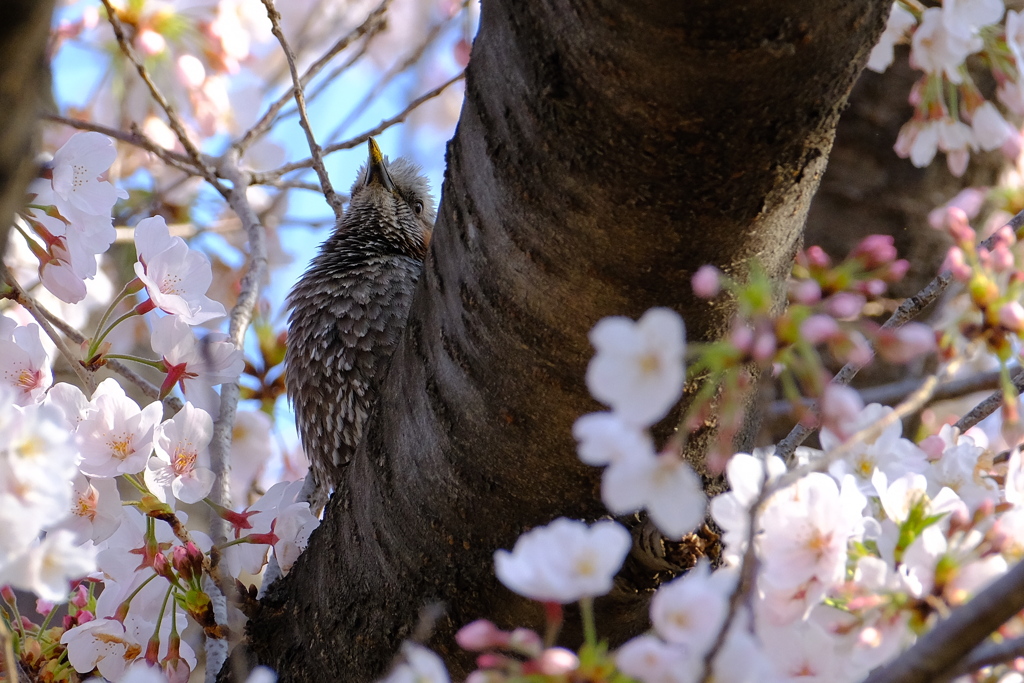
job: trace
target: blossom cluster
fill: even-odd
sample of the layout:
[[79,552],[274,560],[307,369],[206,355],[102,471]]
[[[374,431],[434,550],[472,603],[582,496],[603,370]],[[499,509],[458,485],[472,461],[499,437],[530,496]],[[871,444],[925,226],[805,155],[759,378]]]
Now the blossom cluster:
[[[614,588],[614,577],[631,547],[629,533],[615,522],[585,523],[562,518],[522,535],[511,552],[497,551],[494,564],[498,578],[513,591],[546,604],[550,624],[560,620],[558,604],[580,600],[588,639],[578,655],[527,629],[504,631],[484,619],[465,626],[457,637],[462,648],[479,653],[473,683],[522,680],[634,680],[647,683],[700,681],[708,671],[715,681],[856,681],[897,656],[950,610],[963,604],[1017,560],[1024,545],[1024,479],[1019,448],[1013,450],[1007,463],[997,463],[984,432],[975,429],[965,435],[948,425],[917,443],[904,437],[891,408],[873,404],[837,416],[821,433],[821,450],[802,448],[790,464],[766,450],[731,456],[725,472],[731,489],[710,501],[710,515],[722,530],[723,564],[715,570],[704,560],[688,573],[658,587],[650,603],[651,630],[610,653],[594,639],[590,601]],[[677,343],[682,321],[670,311],[655,309],[636,322],[613,318],[598,324],[592,337],[598,352],[591,366],[618,378],[618,392],[590,380],[593,393],[617,409],[616,401],[625,396],[642,405],[660,394],[656,387],[630,393],[643,385],[641,369],[669,361],[683,367]],[[607,430],[605,439],[579,442],[583,461],[604,463],[593,454],[599,445],[624,458],[631,448],[646,453],[645,439],[618,439]],[[741,569],[750,561],[757,567],[752,586],[741,587]],[[1024,631],[1024,620],[1014,619],[1000,631],[1007,637]],[[651,358],[654,337],[665,343],[663,361]],[[608,329],[616,331],[617,346],[607,346]],[[643,413],[656,420],[663,410]]]
[[[280,482],[239,513],[208,500],[214,481],[209,452],[219,401],[216,385],[237,381],[243,368],[242,353],[226,335],[213,332],[197,338],[193,326],[224,317],[225,308],[206,294],[212,281],[210,260],[170,232],[162,216],[141,220],[135,230],[136,276],[109,305],[91,338],[82,344],[77,362],[88,372],[116,359],[146,364],[164,374],[160,398],[180,387],[186,400],[180,410],[167,416],[162,400],[138,404],[113,377],[101,381],[88,395],[71,383],[52,384],[50,352],[37,324],[20,325],[12,318],[0,315],[0,435],[0,586],[5,586],[0,614],[15,638],[15,650],[23,667],[51,681],[78,681],[78,675],[96,672],[110,680],[130,679],[129,668],[136,660],[160,669],[166,680],[186,680],[198,661],[183,633],[189,623],[200,625],[208,637],[223,638],[229,624],[216,622],[208,590],[214,549],[224,576],[236,577],[260,573],[272,548],[280,570],[288,572],[317,522],[300,498],[301,482]],[[74,301],[89,272],[77,266],[92,262],[112,241],[75,232],[101,223],[112,231],[110,211],[118,191],[98,177],[109,164],[110,141],[94,132],[74,136],[55,155],[50,178],[33,184],[32,208],[22,217],[41,236],[40,225],[67,220],[60,235],[49,231],[46,244],[71,245],[67,262],[40,261],[41,283],[64,301]],[[119,325],[144,316],[151,321],[154,360],[117,352],[110,338]],[[192,528],[184,506],[206,502],[208,511],[225,519],[233,536],[217,546],[201,528]],[[12,587],[38,595],[40,622],[20,614]],[[146,297],[118,315],[118,308],[137,292]],[[52,624],[56,603],[66,603],[59,627]],[[34,237],[25,229],[23,237],[39,251]],[[47,272],[73,273],[75,277],[48,277]]]
[[758,374],[774,376],[798,418],[809,422],[817,419],[807,408],[806,398],[830,399],[831,361],[865,366],[877,352],[884,360],[899,364],[928,354],[936,348],[935,332],[925,324],[911,323],[895,330],[886,330],[864,317],[869,305],[881,308],[889,286],[905,277],[910,263],[898,258],[892,236],[868,235],[842,261],[834,262],[820,247],[812,246],[797,254],[787,288],[788,306],[777,312],[773,286],[766,274],[755,264],[747,282],[739,282],[710,265],[702,266],[691,279],[695,295],[709,300],[729,295],[738,303],[728,336],[719,341],[691,346],[691,376],[702,381],[689,406],[684,425],[693,432],[713,419],[719,429],[708,460],[713,471],[721,471],[732,452],[732,441],[743,423],[744,398]]
[[910,41],[910,64],[925,73],[912,88],[910,100],[915,109],[912,119],[903,126],[895,145],[895,152],[918,167],[928,166],[938,151],[944,152],[950,172],[959,177],[965,171],[972,151],[990,151],[1000,149],[1012,160],[1021,152],[1021,134],[980,91],[966,64],[967,57],[980,54],[996,83],[996,96],[1000,103],[1016,116],[1024,113],[1024,17],[1015,10],[1006,11],[1003,0],[943,0],[941,7],[924,7],[917,3],[899,1],[894,3],[885,31],[869,57],[868,69],[884,72],[894,60],[894,45]]

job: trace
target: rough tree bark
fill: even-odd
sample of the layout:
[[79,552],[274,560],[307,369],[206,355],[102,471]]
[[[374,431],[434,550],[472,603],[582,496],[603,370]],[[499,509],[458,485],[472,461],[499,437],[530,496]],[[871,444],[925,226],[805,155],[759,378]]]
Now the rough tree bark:
[[[464,665],[450,640],[454,628],[484,614],[504,625],[539,622],[537,607],[515,598],[493,579],[492,552],[511,545],[522,531],[561,515],[589,519],[601,516],[597,470],[578,463],[570,430],[578,415],[599,408],[588,396],[582,378],[591,352],[586,333],[603,315],[639,315],[650,306],[667,305],[684,314],[691,339],[721,334],[730,308],[693,299],[688,279],[700,264],[713,263],[741,278],[755,257],[777,278],[787,272],[831,146],[838,116],[888,13],[889,0],[666,3],[660,0],[484,0],[459,128],[451,144],[438,222],[422,286],[365,441],[308,549],[287,577],[272,588],[253,614],[248,632],[252,656],[277,670],[283,681],[369,681],[381,673],[425,606],[440,601],[447,607],[431,643],[458,667]],[[615,596],[599,607],[599,628],[621,639],[643,627],[647,594],[639,583],[621,578]]]

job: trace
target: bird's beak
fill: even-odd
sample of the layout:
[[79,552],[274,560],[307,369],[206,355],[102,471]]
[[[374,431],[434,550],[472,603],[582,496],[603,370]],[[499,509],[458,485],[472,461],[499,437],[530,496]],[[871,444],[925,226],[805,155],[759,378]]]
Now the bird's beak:
[[369,154],[367,167],[368,169],[365,185],[368,186],[376,182],[389,191],[394,191],[395,187],[384,160],[383,156],[377,143],[373,138],[368,138],[368,148]]

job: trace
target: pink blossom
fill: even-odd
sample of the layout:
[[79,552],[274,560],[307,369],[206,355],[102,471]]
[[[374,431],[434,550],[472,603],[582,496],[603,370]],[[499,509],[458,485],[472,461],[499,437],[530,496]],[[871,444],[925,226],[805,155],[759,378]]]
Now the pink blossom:
[[821,288],[818,282],[812,279],[803,279],[791,284],[790,295],[794,302],[807,305],[811,305],[820,301],[822,294]]
[[933,120],[925,121],[913,119],[901,127],[894,148],[898,156],[902,158],[909,158],[915,167],[922,168],[930,164],[938,150],[939,138],[938,122]]
[[207,412],[187,403],[173,418],[162,423],[158,428],[155,443],[156,454],[150,460],[145,472],[146,483],[155,496],[166,503],[172,496],[186,503],[196,503],[208,495],[213,484],[214,474],[208,467],[209,461],[208,447],[213,431],[213,420]]
[[139,222],[135,230],[136,247],[140,260],[134,266],[136,275],[145,286],[150,297],[152,307],[160,308],[168,313],[179,316],[190,325],[201,324],[225,315],[224,306],[205,295],[212,282],[212,272],[209,260],[203,255],[189,248],[182,238],[170,236],[164,218],[157,216]]
[[695,295],[701,298],[709,299],[715,297],[720,292],[721,286],[721,272],[715,267],[711,265],[704,265],[699,268],[693,276],[692,281],[693,290]]
[[733,587],[731,582],[724,579],[725,574],[710,572],[707,562],[703,561],[685,575],[659,587],[651,601],[651,621],[656,632],[668,642],[685,646],[696,656],[702,656],[712,645],[724,621],[728,608],[728,599]]
[[1019,302],[1014,300],[1003,305],[999,310],[999,321],[1002,326],[1016,333],[1024,332],[1024,307]]
[[898,256],[894,243],[894,239],[891,235],[879,234],[872,234],[864,238],[852,251],[851,256],[860,260],[866,269],[872,270],[893,261]]
[[457,632],[455,637],[458,645],[465,650],[473,652],[479,652],[506,646],[509,639],[509,634],[502,630],[486,619],[478,619],[463,627]]
[[837,322],[833,317],[821,314],[817,314],[809,317],[800,325],[800,336],[811,345],[818,345],[834,337],[841,332]]
[[945,228],[946,214],[947,210],[954,207],[964,211],[967,218],[972,219],[978,215],[986,197],[986,192],[979,188],[970,187],[962,190],[944,205],[931,211],[928,215],[929,226],[937,230],[941,230]]
[[118,155],[111,139],[97,132],[82,132],[74,135],[55,153],[52,163],[52,188],[57,197],[65,203],[87,214],[109,217],[113,205],[120,196],[127,196],[108,182],[99,180],[99,176],[106,172]]
[[969,264],[967,264],[965,256],[963,252],[959,247],[953,246],[949,250],[941,269],[951,271],[953,277],[960,282],[965,282],[970,279],[972,270]]
[[52,361],[42,345],[41,331],[37,325],[33,323],[26,326],[18,326],[8,338],[0,335],[0,379],[15,391],[14,396],[17,404],[24,405],[41,401],[52,380],[50,366]]
[[77,431],[77,437],[82,456],[81,471],[87,475],[99,477],[111,477],[121,474],[135,474],[143,469],[153,447],[154,433],[162,412],[162,404],[154,401],[141,410],[137,404],[127,396],[119,383],[111,377],[100,383],[93,395],[88,416],[81,423]]
[[921,358],[933,352],[937,347],[935,332],[930,326],[919,323],[911,322],[898,329],[891,331],[882,329],[878,334],[876,347],[877,353],[890,363],[906,364],[912,360]]
[[854,319],[859,316],[866,302],[865,297],[862,295],[845,292],[838,292],[830,297],[826,302],[826,308],[829,314],[838,319],[843,320]]

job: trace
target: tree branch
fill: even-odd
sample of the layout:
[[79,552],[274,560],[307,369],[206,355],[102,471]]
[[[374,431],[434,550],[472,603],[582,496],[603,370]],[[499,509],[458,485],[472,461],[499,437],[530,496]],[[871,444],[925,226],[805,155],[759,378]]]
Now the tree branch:
[[977,646],[1008,620],[1024,608],[1024,562],[1019,562],[963,606],[955,610],[891,663],[872,673],[863,683],[928,683],[949,672]]

